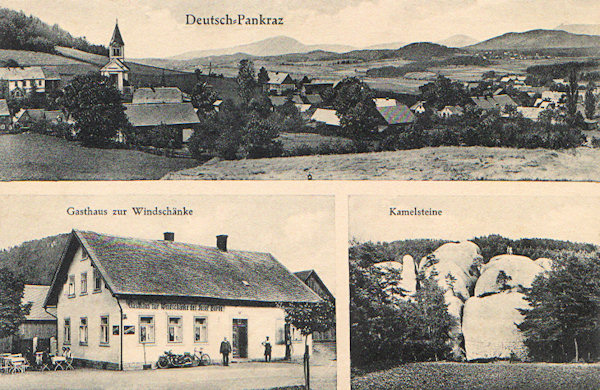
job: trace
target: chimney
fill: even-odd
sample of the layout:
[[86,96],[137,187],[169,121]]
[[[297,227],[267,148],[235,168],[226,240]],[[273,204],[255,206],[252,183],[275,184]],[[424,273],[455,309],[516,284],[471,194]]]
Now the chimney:
[[216,236],[217,240],[217,248],[222,251],[226,252],[227,250],[227,240],[228,236],[226,235],[218,235]]
[[164,241],[174,241],[174,232],[164,232]]

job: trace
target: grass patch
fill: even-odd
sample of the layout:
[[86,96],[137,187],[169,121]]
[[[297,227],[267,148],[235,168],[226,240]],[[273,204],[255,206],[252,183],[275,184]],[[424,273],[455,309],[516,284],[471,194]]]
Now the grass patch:
[[0,135],[0,154],[3,158],[0,162],[0,180],[132,180],[159,179],[170,171],[185,169],[197,165],[196,161],[192,159],[170,158],[129,150],[99,149],[83,147],[76,143],[49,136],[31,133]]
[[426,389],[430,390],[445,389],[518,389],[541,390],[553,389],[557,390],[596,389],[600,388],[600,364],[594,364],[505,363],[435,363],[415,363],[402,365],[352,378],[352,390],[386,389],[395,390]]

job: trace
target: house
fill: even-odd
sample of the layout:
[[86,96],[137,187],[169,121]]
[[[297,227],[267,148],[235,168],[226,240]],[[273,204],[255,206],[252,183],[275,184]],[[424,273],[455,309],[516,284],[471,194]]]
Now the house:
[[419,101],[409,108],[411,109],[410,110],[417,114],[422,114],[426,112],[426,108],[425,106],[426,102],[424,101]]
[[136,128],[151,131],[156,127],[160,125],[165,125],[179,130],[177,142],[187,142],[192,135],[196,126],[200,123],[198,116],[191,103],[144,103],[140,104],[124,103],[125,113],[130,123]]
[[464,112],[463,108],[459,106],[445,106],[443,109],[438,112],[438,114],[440,117],[445,119],[457,116],[461,116],[465,113]]
[[5,82],[4,92],[2,98],[22,98],[33,92],[44,93],[58,89],[60,84],[60,76],[56,73],[38,66],[31,66],[27,67],[0,67],[0,79]]
[[303,97],[303,102],[307,104],[316,105],[321,104],[323,101],[322,97],[318,94],[305,94]]
[[273,107],[278,107],[282,106],[290,100],[287,96],[269,96],[269,98]]
[[118,26],[118,21],[115,26],[111,40],[109,44],[109,61],[100,70],[101,75],[109,77],[114,86],[122,93],[125,91],[125,86],[129,85],[128,81],[129,77],[129,67],[125,65],[124,46],[125,45]]
[[12,119],[8,105],[6,100],[4,99],[0,99],[0,132],[8,131],[12,129]]
[[281,95],[287,92],[295,90],[296,86],[294,81],[288,73],[268,71],[267,73],[269,79],[267,83],[267,88],[269,93]]
[[535,121],[537,121],[541,112],[545,111],[545,109],[540,107],[527,107],[519,106],[516,110],[526,118]]
[[[70,347],[76,364],[111,369],[128,370],[154,366],[166,349],[180,354],[200,348],[218,362],[220,342],[226,337],[232,344],[234,362],[264,359],[261,342],[268,336],[272,341],[272,359],[283,359],[288,352],[292,357],[302,357],[304,340],[300,333],[285,321],[285,313],[279,303],[317,303],[322,299],[270,254],[228,249],[226,235],[217,236],[217,247],[175,242],[173,233],[167,232],[161,240],[127,238],[87,231],[73,230],[57,267],[43,307],[56,308],[58,327],[58,347]],[[308,337],[309,352],[313,341]]]
[[325,125],[337,127],[341,126],[340,119],[337,115],[335,109],[329,109],[317,108],[310,118],[311,122],[312,121],[327,124]]
[[384,98],[374,98],[373,101],[376,107],[392,107],[398,105],[398,103],[396,99]]
[[513,99],[509,95],[503,94],[497,94],[499,95],[487,96],[471,97],[471,100],[476,107],[480,109],[485,111],[490,110],[497,110],[504,111],[507,106],[512,106],[516,107],[517,105]]
[[564,92],[554,91],[550,91],[546,90],[541,93],[541,99],[546,101],[550,101],[556,104],[561,103],[563,102],[566,97],[566,93]]
[[21,128],[25,127],[29,127],[32,123],[42,121],[47,121],[53,124],[61,123],[66,121],[66,116],[62,111],[58,110],[32,109],[22,109],[14,116],[14,125]]
[[[315,270],[306,270],[293,273],[297,277],[323,299],[335,302],[335,298],[318,275]],[[323,332],[313,332],[313,342],[335,341],[336,335],[334,327]]]
[[213,103],[213,107],[216,112],[219,112],[221,106],[223,102],[223,100],[217,100]]
[[134,91],[132,99],[132,104],[157,103],[183,103],[183,94],[179,88],[175,87],[160,87],[156,88],[139,88]]
[[303,83],[301,90],[302,95],[320,94],[329,88],[334,88],[334,83],[330,81],[316,80],[311,81],[313,82],[307,83]]
[[5,352],[11,350],[20,352],[24,349],[31,351],[34,349],[33,343],[35,338],[36,350],[48,350],[50,346],[50,338],[57,338],[57,326],[56,313],[54,309],[45,310],[44,306],[44,302],[50,287],[45,285],[29,285],[24,285],[22,304],[31,304],[29,312],[25,317],[25,320],[19,327],[18,331],[14,336],[5,338],[0,340],[0,350]]
[[403,127],[412,123],[416,120],[416,117],[406,105],[402,104],[399,104],[395,106],[381,107],[376,107],[376,109],[379,114],[381,118],[380,124],[378,126],[378,131],[381,132],[385,130],[394,129],[398,128]]

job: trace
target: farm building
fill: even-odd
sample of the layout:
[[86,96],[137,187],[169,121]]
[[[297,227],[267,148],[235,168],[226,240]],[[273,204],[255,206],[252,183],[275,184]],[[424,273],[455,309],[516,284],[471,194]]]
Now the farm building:
[[329,126],[340,127],[340,119],[337,115],[335,110],[331,109],[327,109],[317,108],[313,114],[310,119],[313,121],[323,123]]
[[31,351],[33,347],[33,339],[37,338],[38,350],[45,348],[49,348],[50,338],[57,336],[57,322],[54,309],[50,309],[46,311],[43,305],[50,286],[40,285],[25,285],[23,293],[22,304],[31,304],[29,313],[26,317],[25,322],[21,324],[17,333],[15,336],[6,338],[0,340],[0,349],[4,352],[25,349]]
[[[335,302],[335,299],[333,295],[318,275],[315,270],[307,270],[296,272],[293,274],[297,277],[309,287],[318,295],[323,299]],[[334,327],[324,332],[315,332],[313,335],[313,342],[326,341],[335,341],[335,327]]]
[[22,98],[34,91],[38,93],[45,93],[59,88],[60,84],[60,78],[56,73],[43,68],[39,66],[32,66],[28,67],[0,67],[0,80],[5,81],[4,96],[1,98]]
[[30,109],[22,109],[15,115],[14,120],[15,126],[24,127],[29,127],[32,123],[45,120],[55,124],[66,121],[65,115],[62,111],[58,110]]
[[306,95],[316,94],[320,94],[324,91],[329,88],[333,88],[334,83],[330,81],[324,81],[314,80],[309,83],[305,83],[302,85],[301,94]]
[[438,114],[441,118],[445,118],[445,119],[457,116],[461,116],[465,113],[464,112],[463,108],[459,106],[445,106],[443,109],[438,112]]
[[376,107],[392,107],[397,105],[398,103],[396,99],[384,98],[374,98],[373,101]]
[[191,103],[146,103],[141,104],[125,103],[125,113],[130,123],[136,128],[151,131],[159,125],[163,125],[178,129],[178,142],[187,142],[192,135],[196,125],[200,123],[199,119]]
[[7,131],[11,129],[12,127],[12,120],[9,108],[6,100],[4,99],[0,99],[0,132]]
[[144,88],[139,88],[134,91],[131,104],[158,103],[183,103],[183,95],[180,89],[176,87],[148,87]]
[[541,112],[545,111],[545,109],[544,108],[536,107],[527,107],[519,106],[516,111],[523,115],[524,118],[530,119],[534,121],[537,121]]
[[296,87],[294,81],[288,73],[268,71],[267,73],[269,80],[267,83],[267,88],[269,93],[278,94],[282,94],[291,91],[295,90]]
[[415,116],[407,106],[403,104],[399,104],[395,106],[383,107],[378,107],[376,108],[381,118],[381,122],[378,128],[379,132],[389,129],[395,129],[403,127],[412,123],[416,120]]
[[517,105],[514,101],[509,95],[503,94],[497,94],[499,95],[487,96],[472,97],[471,100],[476,107],[484,111],[493,110],[504,110],[508,106],[512,106],[516,107]]
[[424,114],[422,113],[426,112],[425,101],[419,101],[409,108],[411,109],[412,112],[419,114]]
[[[226,235],[217,236],[217,247],[212,247],[176,242],[173,233],[165,233],[162,241],[120,237],[87,231],[73,230],[56,271],[43,307],[56,308],[58,325],[58,347],[69,346],[78,364],[114,369],[140,369],[146,365],[154,365],[166,349],[175,353],[192,352],[197,346],[217,361],[221,341],[226,337],[232,341],[234,361],[263,359],[262,342],[267,336],[274,341],[272,352],[273,359],[283,359],[288,351],[293,356],[302,356],[304,340],[298,331],[285,322],[285,313],[278,303],[318,302],[322,299],[290,272],[270,254],[228,249]],[[309,336],[308,341],[310,348],[313,342]]]

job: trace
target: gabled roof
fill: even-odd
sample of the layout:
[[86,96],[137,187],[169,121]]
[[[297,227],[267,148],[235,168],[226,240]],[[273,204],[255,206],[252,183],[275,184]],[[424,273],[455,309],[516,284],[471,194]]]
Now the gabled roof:
[[501,109],[509,105],[517,106],[513,99],[508,95],[504,94],[498,94],[500,95],[488,96],[472,97],[471,99],[475,105],[479,108],[483,110],[496,109]]
[[180,89],[176,87],[159,87],[157,88],[142,88],[136,89],[133,95],[132,100],[132,104],[151,103],[183,103],[183,95]]
[[28,80],[37,79],[45,79],[44,70],[39,66],[31,66],[29,67],[0,67],[0,79],[12,81]]
[[226,300],[274,304],[278,302],[317,302],[321,299],[309,288],[296,278],[269,253],[232,250],[222,251],[217,248],[170,241],[119,237],[87,231],[73,230],[72,235],[63,254],[45,303],[46,306],[55,306],[66,279],[70,263],[77,248],[81,245],[89,255],[93,264],[101,274],[106,282],[110,291],[116,296],[160,296]]
[[373,98],[373,101],[376,107],[385,107],[396,106],[398,103],[396,99],[384,98]]
[[135,104],[129,103],[123,105],[126,108],[125,113],[130,122],[134,127],[157,126],[162,124],[167,125],[178,125],[195,124],[199,123],[198,117],[191,103],[151,103]]
[[293,83],[289,74],[290,73],[280,72],[269,71],[267,72],[269,79],[268,84],[285,84],[283,83],[289,84]]
[[448,112],[453,115],[461,115],[465,112],[464,111],[461,106],[446,106],[439,112]]
[[306,94],[304,97],[304,101],[309,104],[319,104],[323,102],[323,100],[319,94]]
[[113,33],[110,43],[110,47],[111,46],[114,44],[116,44],[120,46],[124,46],[124,42],[119,29],[118,24],[117,22],[116,24]]
[[9,108],[5,99],[0,99],[0,116],[10,116],[10,113]]
[[284,105],[290,99],[286,96],[269,96],[271,103],[274,107],[278,107]]
[[411,110],[424,109],[425,109],[425,101],[417,101],[415,104],[410,107]]
[[395,106],[383,107],[375,107],[381,116],[388,125],[406,124],[414,122],[416,119],[415,115],[410,110],[405,104],[399,104]]
[[122,61],[117,58],[111,58],[100,70],[101,72],[107,70],[111,65],[115,65],[115,66],[123,71],[129,71],[129,69]]
[[317,108],[311,117],[311,120],[324,123],[328,125],[335,126],[341,126],[340,119],[337,115],[335,110],[331,109],[327,109]]
[[[323,291],[329,298],[333,300],[335,299],[333,295],[318,275],[315,270],[307,270],[295,272],[293,274],[297,277],[310,287],[308,282],[311,278],[317,282]],[[319,292],[315,291],[317,294]]]
[[52,121],[65,121],[65,116],[63,112],[59,110],[30,109],[21,109],[15,116],[15,118],[18,122],[22,120],[24,121],[28,120],[37,121],[45,120]]
[[56,321],[56,318],[44,310],[44,302],[50,287],[45,285],[24,285],[23,297],[21,301],[24,304],[31,303],[31,307],[29,313],[26,317],[26,321]]

